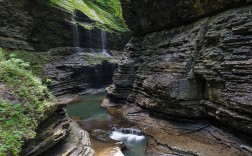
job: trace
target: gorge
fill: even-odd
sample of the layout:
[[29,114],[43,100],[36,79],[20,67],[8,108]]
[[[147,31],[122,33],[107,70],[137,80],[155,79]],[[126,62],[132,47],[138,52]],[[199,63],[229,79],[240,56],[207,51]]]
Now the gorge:
[[202,0],[71,0],[26,0],[18,1],[0,0],[0,149],[0,156],[90,156],[94,155],[103,156],[114,156],[118,155],[133,156],[164,156],[180,155],[185,156],[252,156],[252,0],[228,0],[224,1]]

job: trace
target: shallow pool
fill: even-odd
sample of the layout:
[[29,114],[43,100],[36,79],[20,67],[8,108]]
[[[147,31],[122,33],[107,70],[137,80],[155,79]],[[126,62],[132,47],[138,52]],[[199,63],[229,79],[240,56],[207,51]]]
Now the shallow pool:
[[[93,149],[95,150],[97,156],[110,156],[106,155],[115,147],[115,142],[111,142],[109,139],[110,131],[113,125],[124,128],[133,127],[134,125],[122,118],[122,116],[117,112],[117,108],[109,108],[109,110],[101,107],[101,102],[106,96],[106,92],[97,92],[95,93],[81,96],[71,103],[67,105],[67,109],[69,116],[79,124],[81,128],[82,128],[90,133],[90,137]],[[128,148],[125,150],[123,152],[125,156],[145,156],[146,146],[146,140],[139,144],[140,143],[134,144],[134,136],[126,134],[120,134],[122,138],[127,138],[123,140],[121,139],[113,138],[115,140],[124,142]],[[100,136],[94,135],[93,136],[94,132],[99,132]]]

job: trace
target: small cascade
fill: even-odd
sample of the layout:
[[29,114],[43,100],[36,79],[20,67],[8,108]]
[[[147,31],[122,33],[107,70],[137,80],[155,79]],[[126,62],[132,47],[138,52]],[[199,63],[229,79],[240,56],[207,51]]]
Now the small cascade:
[[76,20],[76,16],[74,12],[73,17],[73,36],[74,38],[73,43],[74,47],[80,47],[80,43],[79,30],[78,24]]
[[88,36],[87,41],[88,44],[87,45],[89,49],[89,50],[91,53],[95,53],[93,41],[94,34],[93,36],[93,30],[87,30],[87,38]]
[[140,136],[144,136],[144,134],[139,130],[132,128],[117,128],[114,126],[111,131],[114,132],[119,132],[125,134],[130,134]]
[[124,155],[131,156],[145,156],[146,147],[147,141],[147,139],[143,133],[139,130],[132,128],[117,128],[114,126],[111,130],[109,137],[114,140],[123,142],[127,147],[128,150],[124,151]]
[[107,42],[107,32],[106,32],[102,30],[100,30],[100,41],[102,53],[106,56],[112,56],[108,53]]
[[146,140],[146,138],[143,133],[139,130],[131,128],[119,128],[113,127],[110,134],[110,138],[115,140],[124,142],[126,144],[141,144],[145,142]]
[[100,32],[101,40],[101,47],[102,51],[107,51],[107,33],[106,32],[101,30]]
[[[94,53],[96,52],[101,53],[106,56],[108,57],[112,56],[108,53],[108,49],[107,44],[108,43],[107,36],[107,32],[103,31],[99,29],[94,29],[96,30],[88,30],[87,34],[88,40],[87,38],[88,42],[88,47],[90,51],[90,52]],[[95,51],[95,49],[100,49],[99,51]],[[94,40],[96,40],[95,45],[94,42],[93,44]]]

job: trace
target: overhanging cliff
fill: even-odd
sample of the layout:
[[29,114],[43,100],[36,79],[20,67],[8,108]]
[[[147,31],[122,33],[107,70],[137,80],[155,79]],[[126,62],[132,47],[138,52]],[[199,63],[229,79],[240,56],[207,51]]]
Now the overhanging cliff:
[[235,8],[248,5],[252,1],[248,0],[217,0],[219,1],[213,0],[121,0],[123,11],[123,15],[125,20],[128,25],[129,29],[132,31],[135,36],[140,36],[145,35],[148,33],[176,27],[190,23],[199,19],[203,17],[214,15],[218,13],[231,8]]

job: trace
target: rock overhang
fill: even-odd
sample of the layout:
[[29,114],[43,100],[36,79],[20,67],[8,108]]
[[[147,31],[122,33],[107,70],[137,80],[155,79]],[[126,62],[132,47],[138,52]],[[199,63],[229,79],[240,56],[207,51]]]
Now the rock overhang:
[[252,2],[251,0],[217,0],[219,1],[213,0],[121,0],[123,11],[123,15],[126,22],[129,28],[132,32],[134,36],[143,36],[151,32],[159,31],[160,30],[172,28],[193,22],[203,17],[213,15],[228,9],[233,8],[250,5]]

